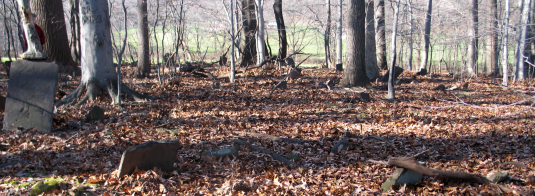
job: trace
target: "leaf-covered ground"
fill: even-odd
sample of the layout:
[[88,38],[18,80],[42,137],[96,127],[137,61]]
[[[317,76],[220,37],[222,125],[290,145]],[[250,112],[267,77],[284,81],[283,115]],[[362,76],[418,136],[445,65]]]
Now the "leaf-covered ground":
[[[268,96],[274,86],[283,78],[277,70],[260,73],[250,71],[238,78],[235,85],[221,79],[221,88],[212,88],[212,80],[188,73],[183,73],[159,86],[157,76],[144,80],[126,78],[124,82],[134,89],[155,96],[155,100],[147,102],[126,102],[122,110],[111,104],[111,100],[104,95],[94,102],[79,107],[58,107],[54,119],[54,133],[42,134],[32,130],[0,132],[0,195],[27,195],[38,182],[57,182],[46,194],[143,195],[372,195],[382,194],[381,185],[392,173],[394,168],[371,162],[367,160],[387,161],[389,157],[411,156],[426,151],[418,160],[426,162],[429,168],[473,173],[485,176],[491,172],[506,171],[525,182],[510,180],[500,183],[511,190],[503,190],[495,186],[426,177],[418,184],[396,188],[386,194],[395,195],[413,194],[418,195],[436,194],[451,195],[488,195],[503,194],[534,195],[535,155],[533,93],[534,89],[526,84],[517,84],[506,90],[489,79],[471,79],[467,89],[441,91],[432,89],[443,83],[447,87],[461,87],[465,83],[446,75],[425,76],[414,79],[408,74],[402,75],[401,84],[396,87],[397,101],[385,101],[386,89],[382,83],[373,83],[374,88],[366,90],[372,96],[370,101],[361,100],[358,89],[329,89],[320,84],[342,74],[332,70],[320,69],[304,69],[302,78],[288,82],[288,89],[280,89]],[[179,139],[183,145],[177,154],[174,172],[143,171],[121,178],[115,178],[122,153],[127,147],[149,141]],[[238,155],[220,159],[201,157],[200,152],[236,146],[232,138],[241,138],[249,144],[241,148]],[[271,155],[252,151],[250,145],[270,150],[280,155],[292,158],[301,168],[292,167],[273,159]],[[95,104],[105,109],[106,119],[96,122],[87,122],[83,117]],[[70,93],[76,86],[80,78],[61,75],[59,89]],[[287,138],[299,139],[305,143],[294,143],[251,136],[246,133],[258,133]],[[350,148],[333,153],[330,149],[343,137],[349,138]],[[1,95],[6,95],[7,81],[4,73],[1,83]],[[217,68],[210,68],[214,75],[225,73]],[[133,69],[125,66],[124,72]],[[517,102],[532,98],[526,102]],[[346,132],[354,134],[348,137]]]

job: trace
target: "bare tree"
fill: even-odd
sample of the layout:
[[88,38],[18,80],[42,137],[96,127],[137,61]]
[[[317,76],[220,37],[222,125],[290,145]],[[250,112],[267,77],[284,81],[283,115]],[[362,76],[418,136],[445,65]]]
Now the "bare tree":
[[331,62],[330,44],[331,28],[331,0],[326,0],[326,4],[327,16],[326,25],[324,35],[324,41],[325,61],[325,66],[323,67],[327,68],[332,67]]
[[394,6],[394,15],[393,30],[392,34],[391,53],[391,60],[389,72],[388,87],[388,93],[386,99],[395,99],[394,78],[395,67],[396,57],[396,44],[397,32],[398,24],[399,8],[400,0],[397,0],[395,5]]
[[516,61],[514,81],[518,80],[519,81],[523,81],[524,79],[524,69],[525,53],[524,55],[525,49],[526,39],[528,20],[529,22],[529,12],[531,1],[532,0],[523,0],[521,24],[521,28],[518,41],[517,48],[516,57]]
[[414,41],[413,32],[413,17],[412,4],[412,0],[407,0],[408,13],[409,17],[409,35],[410,33],[409,42],[409,53],[408,62],[409,70],[412,71],[413,71],[413,62],[412,64],[413,58],[413,45]]
[[343,16],[342,11],[342,0],[339,0],[339,13],[337,35],[337,47],[336,51],[337,53],[336,60],[336,64],[342,64],[342,31],[343,25],[342,20]]
[[26,51],[20,56],[25,59],[46,59],[47,55],[43,51],[41,42],[37,33],[35,25],[34,20],[30,6],[30,0],[17,0],[20,7],[20,12],[21,12],[24,31],[25,36],[27,40],[27,47]]
[[250,64],[254,62],[257,51],[256,50],[256,40],[255,36],[257,27],[257,22],[255,14],[255,4],[254,0],[242,0],[242,7],[243,5],[242,14],[244,17],[243,24],[245,36],[245,40],[244,55],[242,59],[242,63]]
[[389,69],[387,68],[386,47],[386,41],[385,20],[385,4],[384,0],[377,0],[376,8],[375,17],[376,38],[377,50],[377,63],[380,68],[384,70]]
[[424,48],[422,56],[422,58],[420,66],[420,73],[423,74],[427,73],[427,69],[426,69],[428,57],[430,41],[431,22],[432,6],[432,0],[430,0],[428,1],[428,5],[425,22],[424,42]]
[[370,87],[371,85],[368,78],[366,74],[365,57],[365,43],[366,39],[365,30],[365,19],[366,15],[365,8],[365,0],[350,0],[348,5],[349,11],[347,34],[347,44],[346,48],[347,52],[346,65],[346,69],[344,70],[343,77],[340,82],[340,86],[359,86]]
[[[110,21],[107,0],[80,0],[80,11],[82,20],[81,29],[81,39],[82,57],[81,61],[82,75],[81,81],[78,87],[58,102],[55,104],[58,106],[72,102],[76,99],[81,96],[84,91],[87,90],[84,96],[77,105],[84,104],[87,100],[92,101],[103,91],[108,93],[111,97],[114,103],[117,103],[118,87],[117,73],[113,64],[113,57],[110,30]],[[120,90],[132,98],[140,101],[146,97],[132,90],[123,85]]]
[[508,45],[509,27],[510,7],[509,0],[505,0],[505,11],[504,15],[505,15],[504,19],[503,32],[504,30],[502,41],[503,39],[502,52],[502,60],[503,76],[503,80],[502,85],[506,87],[508,86],[508,58],[509,53],[508,52]]
[[264,32],[264,27],[263,6],[263,0],[256,0],[257,16],[258,27],[256,39],[257,43],[257,65],[259,65],[264,62],[266,52],[264,47],[266,47],[264,37],[265,39]]
[[379,71],[377,62],[376,47],[375,39],[374,16],[374,9],[375,9],[373,0],[368,0],[367,4],[366,13],[366,73],[369,79],[373,80],[379,77]]
[[69,72],[76,70],[76,65],[70,53],[69,42],[65,23],[65,19],[62,0],[42,0],[40,1],[31,1],[31,6],[33,11],[37,16],[36,24],[42,27],[47,39],[44,46],[44,52],[48,57],[49,60],[56,61],[61,63],[63,70]]
[[488,76],[492,74],[494,72],[495,74],[497,70],[494,70],[496,66],[497,62],[497,58],[498,38],[498,19],[497,4],[497,0],[487,0],[490,5],[489,20],[490,18],[490,25],[489,27],[490,31],[487,36],[487,40],[486,63],[484,74]]
[[138,28],[138,57],[137,68],[135,74],[136,77],[140,78],[149,77],[151,71],[150,58],[150,49],[148,19],[147,0],[137,0]]
[[468,50],[468,62],[466,67],[468,76],[472,77],[476,74],[474,71],[475,68],[477,71],[478,47],[478,0],[472,0],[472,5],[470,9],[471,15],[472,15],[471,36],[469,43]]

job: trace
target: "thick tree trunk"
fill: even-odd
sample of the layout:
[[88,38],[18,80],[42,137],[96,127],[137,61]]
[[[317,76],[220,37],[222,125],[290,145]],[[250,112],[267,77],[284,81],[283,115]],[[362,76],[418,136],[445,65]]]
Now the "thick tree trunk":
[[388,93],[386,99],[395,99],[394,79],[394,75],[396,58],[396,46],[397,30],[398,26],[399,6],[400,0],[397,0],[397,1],[394,7],[394,15],[393,30],[392,34],[391,53],[391,60],[389,72],[388,87]]
[[255,4],[254,0],[242,0],[242,7],[243,25],[245,36],[245,40],[244,55],[242,59],[242,64],[253,64],[255,61],[255,57],[257,53],[256,46],[256,38],[257,22],[255,12]]
[[73,60],[70,52],[69,43],[65,22],[65,19],[62,0],[42,0],[38,1],[31,1],[31,6],[33,11],[37,16],[36,24],[40,26],[44,31],[46,37],[46,41],[44,47],[44,52],[48,57],[49,60],[55,61],[61,63],[63,71],[71,72],[75,70],[76,64]]
[[42,49],[42,44],[35,27],[34,20],[30,6],[30,0],[17,0],[18,4],[20,8],[19,13],[21,17],[23,25],[24,30],[24,34],[26,38],[27,47],[26,50],[21,56],[23,59],[40,60],[48,58],[44,53]]
[[135,76],[139,78],[149,77],[151,70],[150,59],[149,30],[148,23],[147,0],[137,0],[138,28],[138,59]]
[[478,47],[478,0],[472,0],[472,6],[470,10],[472,16],[471,33],[471,39],[469,43],[468,50],[468,60],[466,69],[468,76],[472,77],[476,74],[474,71],[475,68],[477,71]]
[[376,33],[377,55],[377,63],[379,67],[380,68],[384,70],[388,69],[387,65],[386,48],[386,42],[385,21],[385,5],[384,0],[377,0],[376,8],[377,10],[375,13],[375,23]]
[[427,72],[426,68],[427,64],[429,50],[430,40],[431,21],[432,7],[432,0],[429,0],[428,3],[428,9],[426,15],[425,25],[424,40],[424,45],[422,53],[422,58],[420,64],[420,70],[421,72],[425,70],[425,72]]
[[326,26],[324,34],[324,41],[325,61],[325,68],[333,67],[331,61],[330,45],[331,27],[331,2],[330,0],[326,0],[326,4],[327,16]]
[[521,29],[518,41],[518,44],[516,60],[516,66],[515,79],[519,81],[523,81],[524,79],[524,65],[525,57],[524,59],[525,53],[525,48],[526,40],[527,28],[529,17],[529,12],[531,1],[532,0],[524,0],[523,3],[522,15],[521,22]]
[[[110,29],[110,20],[107,0],[80,0],[80,12],[82,20],[81,29],[81,40],[82,56],[81,60],[82,76],[80,84],[77,88],[62,100],[56,103],[57,106],[70,103],[80,96],[84,90],[88,90],[78,105],[84,103],[88,100],[92,101],[103,91],[108,93],[111,97],[114,103],[117,103],[117,76],[113,62]],[[135,100],[141,100],[144,96],[132,91],[124,86],[120,89]]]
[[359,86],[370,87],[371,85],[368,78],[366,74],[365,57],[365,44],[366,38],[365,31],[365,16],[366,18],[365,9],[365,0],[350,0],[348,7],[349,12],[347,34],[347,48],[346,46],[347,53],[346,64],[342,80],[340,81],[340,85],[349,87],[354,86]]
[[489,19],[490,17],[490,24],[489,28],[490,32],[487,37],[488,42],[486,52],[486,64],[484,72],[485,75],[488,76],[495,72],[494,68],[496,67],[497,59],[498,37],[498,23],[497,4],[497,0],[489,0],[490,8]]
[[380,76],[378,67],[377,62],[376,45],[375,40],[374,15],[374,9],[375,9],[373,0],[368,0],[367,4],[366,17],[366,63],[366,71],[367,75],[370,80],[374,80]]
[[508,86],[508,59],[508,55],[509,55],[508,51],[508,47],[509,25],[510,7],[509,0],[505,0],[505,11],[504,16],[505,14],[504,23],[504,27],[503,25],[504,32],[502,40],[503,40],[502,49],[502,60],[503,76],[503,80],[502,85],[506,87]]
[[282,59],[286,58],[287,54],[287,45],[288,47],[286,32],[282,9],[282,0],[275,0],[273,7],[278,31],[279,41],[279,46],[278,59]]

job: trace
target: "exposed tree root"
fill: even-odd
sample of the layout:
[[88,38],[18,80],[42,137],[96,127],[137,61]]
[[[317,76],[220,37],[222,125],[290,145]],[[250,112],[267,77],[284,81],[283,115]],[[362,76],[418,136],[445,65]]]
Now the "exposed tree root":
[[[111,96],[113,103],[117,103],[117,96],[118,92],[117,87],[117,80],[107,80],[99,82],[97,79],[91,79],[87,82],[82,82],[77,88],[67,95],[61,100],[56,103],[55,106],[58,107],[62,105],[68,105],[73,103],[76,99],[80,98],[83,92],[86,91],[85,95],[82,98],[75,106],[75,108],[83,104],[88,101],[93,101],[99,96],[101,92],[105,92]],[[123,84],[121,86],[121,93],[126,95],[129,98],[136,101],[142,101],[148,99],[154,99],[148,95],[144,95],[133,90],[132,90]]]

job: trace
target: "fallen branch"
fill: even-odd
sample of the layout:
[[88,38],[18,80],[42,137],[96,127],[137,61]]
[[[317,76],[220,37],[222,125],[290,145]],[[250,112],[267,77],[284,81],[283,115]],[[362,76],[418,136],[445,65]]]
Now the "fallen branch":
[[[270,150],[257,147],[253,145],[248,145],[249,148],[254,151],[266,154],[270,154],[272,157],[274,159],[287,165],[291,167],[300,168],[302,168],[303,167],[294,162],[289,160],[282,156]],[[232,140],[240,145],[244,146],[248,143],[240,139],[236,138]]]
[[427,176],[433,177],[441,179],[448,179],[464,181],[475,182],[481,184],[490,184],[490,181],[486,178],[480,175],[463,172],[451,171],[437,170],[428,168],[417,163],[415,159],[411,157],[393,157],[388,159],[388,166],[393,166],[405,168],[413,170]]

